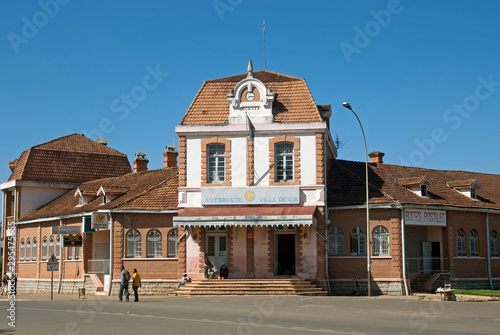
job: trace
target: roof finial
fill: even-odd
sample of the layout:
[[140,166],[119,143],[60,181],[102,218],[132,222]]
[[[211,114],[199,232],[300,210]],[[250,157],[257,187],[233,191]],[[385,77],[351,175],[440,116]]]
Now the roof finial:
[[247,72],[248,72],[247,78],[253,78],[253,69],[252,60],[249,60]]

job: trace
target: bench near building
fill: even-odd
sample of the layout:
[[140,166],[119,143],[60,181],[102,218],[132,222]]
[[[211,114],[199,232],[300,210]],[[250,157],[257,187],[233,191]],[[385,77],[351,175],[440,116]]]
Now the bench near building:
[[[4,223],[16,222],[17,271],[19,291],[47,292],[50,275],[46,270],[47,259],[54,251],[61,265],[55,275],[59,292],[78,293],[78,288],[85,286],[87,294],[101,290],[110,294],[117,289],[121,264],[130,271],[136,267],[143,278],[143,293],[157,294],[172,292],[184,271],[193,279],[203,279],[205,254],[217,266],[227,264],[230,279],[305,278],[333,294],[367,294],[367,251],[371,256],[372,292],[386,294],[404,294],[413,290],[429,289],[450,280],[454,287],[498,287],[500,283],[500,261],[498,250],[500,223],[500,176],[468,172],[431,170],[383,164],[381,152],[372,153],[369,168],[370,222],[370,243],[367,247],[365,184],[365,163],[339,160],[330,133],[331,105],[316,105],[304,79],[264,70],[254,72],[250,63],[246,74],[205,81],[176,129],[179,139],[179,166],[176,152],[171,148],[165,152],[165,168],[147,171],[147,159],[140,152],[134,160],[134,173],[123,154],[76,134],[33,147],[11,163],[12,177],[0,186],[4,193]],[[53,233],[52,226],[77,227],[83,235],[83,247],[61,247],[61,236]],[[100,222],[94,232],[91,226],[99,214]]]

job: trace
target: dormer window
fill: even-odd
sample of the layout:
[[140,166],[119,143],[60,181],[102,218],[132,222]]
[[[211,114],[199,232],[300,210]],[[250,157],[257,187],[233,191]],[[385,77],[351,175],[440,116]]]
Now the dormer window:
[[475,200],[477,200],[477,190],[482,188],[481,184],[476,180],[474,179],[471,179],[467,180],[462,180],[447,182],[448,187],[454,189],[459,192],[465,196]]
[[79,200],[79,206],[82,206],[84,204],[84,200],[83,195],[80,195]]
[[129,187],[117,186],[102,186],[98,189],[97,193],[97,197],[98,196],[102,195],[102,205],[103,205],[110,202],[124,194],[128,192],[129,191]]
[[429,197],[428,188],[428,186],[432,186],[433,182],[426,176],[423,176],[419,177],[415,177],[403,178],[399,179],[399,184],[402,186],[406,187],[413,192],[418,195],[422,197]]
[[107,202],[107,196],[105,195],[104,194],[102,204],[106,204]]
[[78,205],[76,206],[82,206],[87,204],[92,201],[96,198],[96,189],[91,188],[79,187],[76,191],[74,195],[76,197],[78,197]]

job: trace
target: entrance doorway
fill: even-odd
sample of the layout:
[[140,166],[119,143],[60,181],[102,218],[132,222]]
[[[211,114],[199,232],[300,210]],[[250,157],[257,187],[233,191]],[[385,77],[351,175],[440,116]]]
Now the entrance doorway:
[[218,270],[223,263],[227,265],[227,232],[224,226],[219,228],[211,227],[207,228],[206,241],[206,252],[210,260],[215,266]]
[[295,227],[291,226],[285,227],[280,226],[275,229],[275,275],[296,275],[296,238]]

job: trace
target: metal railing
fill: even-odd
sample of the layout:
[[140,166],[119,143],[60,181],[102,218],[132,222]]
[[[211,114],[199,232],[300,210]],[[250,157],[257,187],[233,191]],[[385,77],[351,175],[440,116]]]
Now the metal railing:
[[406,271],[408,274],[412,274],[416,275],[423,274],[430,275],[437,272],[449,272],[445,267],[445,263],[447,260],[447,258],[435,257],[421,257],[419,258],[407,258],[405,261]]
[[87,260],[87,266],[88,264],[87,273],[100,274],[105,275],[109,275],[110,273],[109,269],[110,265],[110,260],[108,259],[94,259],[90,260]]

